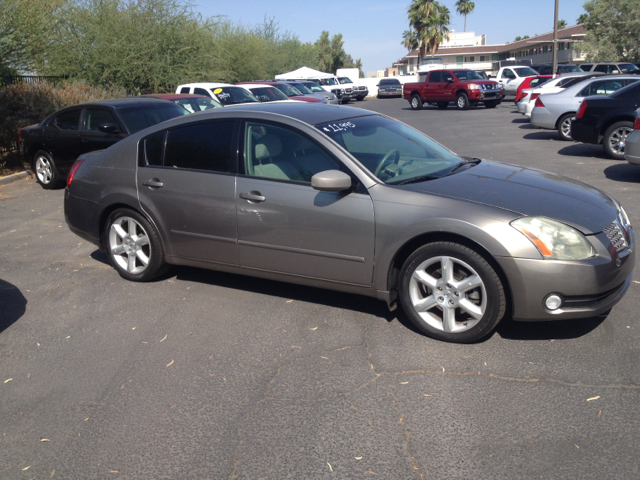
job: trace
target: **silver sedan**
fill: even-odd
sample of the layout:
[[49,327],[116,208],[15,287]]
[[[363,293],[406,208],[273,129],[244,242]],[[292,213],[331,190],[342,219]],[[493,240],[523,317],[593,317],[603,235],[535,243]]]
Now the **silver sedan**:
[[413,128],[375,112],[340,106],[268,103],[219,109],[171,120],[133,135],[103,151],[80,157],[73,168],[65,195],[65,217],[71,230],[106,251],[116,271],[128,281],[150,281],[172,265],[187,265],[354,293],[385,301],[392,310],[399,304],[409,319],[425,334],[448,342],[476,342],[491,333],[505,315],[519,321],[589,318],[611,309],[628,290],[635,261],[633,231],[622,205],[605,193],[583,183],[543,172],[485,160],[462,158]]

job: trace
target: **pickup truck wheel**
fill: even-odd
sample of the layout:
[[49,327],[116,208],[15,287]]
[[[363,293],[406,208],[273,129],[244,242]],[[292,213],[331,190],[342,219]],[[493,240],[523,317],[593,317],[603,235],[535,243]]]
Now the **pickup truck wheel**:
[[422,108],[423,104],[422,100],[418,94],[413,94],[411,98],[410,103],[411,108],[415,110],[419,110]]
[[448,102],[444,102],[445,101],[441,102],[437,102],[437,107],[440,109],[446,109],[448,106]]
[[34,157],[32,167],[36,175],[37,182],[45,189],[53,189],[59,186],[63,182],[54,161],[50,154],[44,151],[38,151]]
[[571,114],[566,114],[562,116],[558,122],[558,133],[561,139],[567,141],[572,141],[571,132],[571,118],[576,114],[570,113]]
[[633,122],[622,121],[615,123],[608,128],[605,133],[602,141],[605,151],[610,158],[621,160],[624,160],[625,146],[627,138],[633,131]]
[[468,97],[466,93],[460,92],[456,97],[456,105],[459,110],[467,110],[470,106]]

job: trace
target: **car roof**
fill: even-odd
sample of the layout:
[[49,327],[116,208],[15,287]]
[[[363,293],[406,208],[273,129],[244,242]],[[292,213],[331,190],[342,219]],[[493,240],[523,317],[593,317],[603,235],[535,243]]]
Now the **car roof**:
[[210,97],[208,96],[196,94],[182,94],[169,93],[165,94],[149,94],[143,95],[146,97],[163,99],[164,100],[173,100],[191,98],[205,98],[210,99]]
[[256,81],[252,81],[240,82],[236,83],[236,85],[265,85],[274,86],[280,84],[284,83],[283,82],[277,81],[257,80]]
[[204,82],[200,82],[198,83],[192,83],[179,85],[178,88],[185,87],[192,87],[209,88],[213,88],[224,87],[235,86],[232,84],[226,83]]
[[66,108],[84,108],[92,106],[110,106],[115,108],[135,106],[138,105],[147,105],[151,103],[155,103],[165,105],[165,100],[146,96],[132,96],[123,98],[99,100],[77,104]]

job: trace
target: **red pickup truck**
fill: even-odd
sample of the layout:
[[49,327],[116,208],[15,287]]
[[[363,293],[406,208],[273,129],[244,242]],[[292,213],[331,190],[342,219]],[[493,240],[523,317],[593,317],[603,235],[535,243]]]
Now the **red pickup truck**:
[[424,82],[412,83],[405,83],[403,92],[404,98],[409,101],[412,109],[418,110],[422,108],[423,103],[434,104],[441,109],[447,108],[449,102],[454,101],[457,108],[461,110],[465,110],[472,106],[482,103],[488,108],[495,108],[502,100],[504,93],[498,82],[483,79],[481,75],[474,70],[462,69],[455,69],[451,70],[436,70],[429,72]]

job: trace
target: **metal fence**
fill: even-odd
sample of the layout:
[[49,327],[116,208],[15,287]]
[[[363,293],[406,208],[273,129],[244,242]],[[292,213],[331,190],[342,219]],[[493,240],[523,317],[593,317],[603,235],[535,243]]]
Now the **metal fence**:
[[0,87],[21,83],[40,83],[42,82],[55,83],[59,82],[68,78],[67,76],[42,76],[20,75],[8,75],[4,76],[0,76]]

